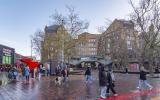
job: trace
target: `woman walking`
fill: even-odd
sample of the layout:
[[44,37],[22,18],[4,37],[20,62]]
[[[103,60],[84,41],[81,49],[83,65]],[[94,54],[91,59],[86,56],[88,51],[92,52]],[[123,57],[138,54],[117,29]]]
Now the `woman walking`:
[[67,67],[66,65],[62,71],[62,73],[64,80],[63,79],[64,84],[66,82],[68,82],[69,78],[68,79],[69,75],[69,69],[68,71]]
[[109,92],[110,88],[111,90],[115,97],[116,95],[117,97],[117,94],[114,88],[115,86],[114,81],[115,83],[115,78],[112,70],[110,69],[107,74],[107,83],[108,81],[107,86],[107,95],[109,95]]
[[142,66],[140,70],[140,76],[139,83],[137,88],[140,90],[143,88],[142,85],[145,85],[149,87],[151,91],[152,87],[153,88],[147,81],[146,75],[146,71],[143,66]]
[[29,67],[27,65],[24,69],[25,76],[26,78],[26,82],[29,82]]

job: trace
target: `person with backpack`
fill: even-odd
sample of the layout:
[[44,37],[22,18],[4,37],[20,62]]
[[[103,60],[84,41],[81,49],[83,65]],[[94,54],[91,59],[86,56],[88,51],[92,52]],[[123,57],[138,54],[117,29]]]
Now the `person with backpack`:
[[107,77],[106,73],[104,69],[104,65],[103,67],[101,64],[98,66],[99,72],[99,79],[100,93],[100,97],[104,99],[105,98],[106,98],[107,82]]
[[147,81],[146,74],[147,74],[145,68],[144,70],[144,66],[143,65],[140,69],[140,74],[138,87],[137,87],[140,91],[142,88],[142,86],[143,84],[149,87],[151,91],[152,87],[153,88]]
[[115,97],[116,96],[118,95],[115,90],[114,88],[115,86],[115,79],[112,69],[110,69],[107,74],[107,95],[109,95],[109,91],[111,88],[111,90]]

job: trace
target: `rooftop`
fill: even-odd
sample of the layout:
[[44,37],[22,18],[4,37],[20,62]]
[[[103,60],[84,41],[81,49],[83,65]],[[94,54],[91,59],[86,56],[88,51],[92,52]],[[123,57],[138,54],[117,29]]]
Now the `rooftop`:
[[50,25],[52,26],[47,26],[45,27],[45,31],[48,33],[52,33],[57,31],[59,27],[59,25]]

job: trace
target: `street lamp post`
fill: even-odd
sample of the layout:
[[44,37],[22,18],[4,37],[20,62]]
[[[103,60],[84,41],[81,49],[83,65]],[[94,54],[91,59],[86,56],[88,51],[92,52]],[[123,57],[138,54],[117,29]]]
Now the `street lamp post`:
[[32,39],[31,40],[31,60],[32,58],[32,50],[33,46]]
[[62,26],[61,24],[62,34],[61,32],[62,40],[62,62],[64,62],[64,37],[63,26],[64,20],[62,20]]

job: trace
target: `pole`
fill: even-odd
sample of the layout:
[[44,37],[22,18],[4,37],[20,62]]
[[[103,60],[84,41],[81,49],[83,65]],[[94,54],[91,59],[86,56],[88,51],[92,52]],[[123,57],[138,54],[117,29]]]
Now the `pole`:
[[[31,73],[31,77],[34,78],[34,69],[32,69]],[[33,44],[32,43],[32,38],[31,41],[31,60],[32,58],[32,48]]]
[[31,59],[32,57],[32,39],[31,41]]
[[64,38],[63,25],[63,19],[62,21],[62,26],[61,24],[62,31],[61,35],[62,33],[62,62],[64,62]]

